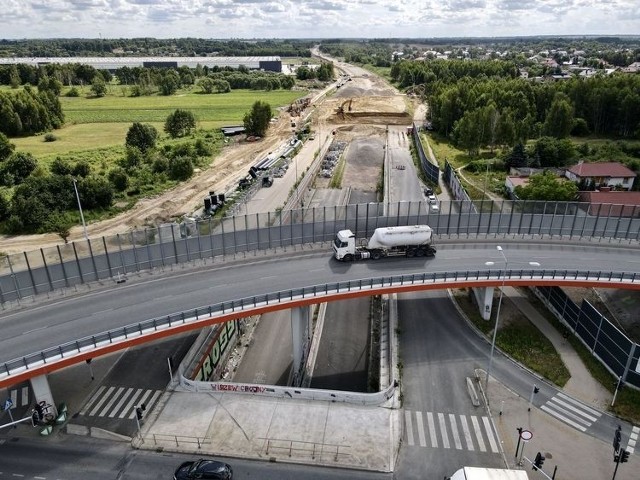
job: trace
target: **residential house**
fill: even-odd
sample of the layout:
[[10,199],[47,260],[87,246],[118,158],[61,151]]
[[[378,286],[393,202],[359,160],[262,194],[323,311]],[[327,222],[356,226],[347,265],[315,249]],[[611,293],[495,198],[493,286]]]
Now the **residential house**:
[[595,191],[585,191],[579,192],[579,200],[584,203],[583,209],[590,215],[597,216],[612,216],[621,217],[640,218],[640,191],[611,191],[610,187],[603,187],[599,190]]
[[625,190],[631,190],[636,176],[634,172],[622,164],[617,162],[610,162],[588,163],[581,162],[572,166],[565,171],[565,176],[570,180],[579,183],[583,182],[590,186],[597,188],[604,186]]

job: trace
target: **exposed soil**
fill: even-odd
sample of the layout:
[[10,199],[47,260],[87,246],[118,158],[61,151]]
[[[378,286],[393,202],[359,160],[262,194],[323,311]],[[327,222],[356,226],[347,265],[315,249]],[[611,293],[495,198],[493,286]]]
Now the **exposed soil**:
[[[138,201],[135,207],[110,219],[88,224],[87,230],[89,237],[101,237],[125,232],[136,227],[153,226],[178,218],[197,209],[203,198],[209,191],[226,192],[236,183],[259,158],[274,150],[291,136],[291,115],[284,111],[279,114],[279,121],[271,127],[267,136],[258,142],[233,141],[223,149],[222,153],[212,160],[211,164],[186,182],[160,195]],[[374,125],[397,124],[408,124],[412,121],[407,97],[396,93],[394,89],[383,80],[359,68],[348,66],[352,80],[347,82],[331,96],[316,104],[312,119],[320,129],[336,129],[336,138],[349,142],[357,137],[371,138],[370,146],[357,144],[357,149],[376,148],[383,141],[384,129]],[[58,235],[53,234],[13,236],[0,236],[0,252],[10,254],[54,246],[64,242]],[[345,173],[347,182],[364,190],[375,190],[377,175],[356,175],[349,168]],[[69,241],[81,240],[83,236],[82,226],[76,226],[71,229]],[[342,104],[344,109],[344,115],[336,112]],[[351,112],[345,103],[351,100]]]

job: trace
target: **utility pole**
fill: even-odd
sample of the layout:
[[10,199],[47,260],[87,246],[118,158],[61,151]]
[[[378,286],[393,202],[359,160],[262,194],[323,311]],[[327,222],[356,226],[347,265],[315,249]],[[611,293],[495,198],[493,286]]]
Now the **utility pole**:
[[79,210],[85,238],[88,242],[88,236],[85,222],[84,218],[80,199],[77,187],[77,183],[75,178],[72,178],[75,193],[77,200]]

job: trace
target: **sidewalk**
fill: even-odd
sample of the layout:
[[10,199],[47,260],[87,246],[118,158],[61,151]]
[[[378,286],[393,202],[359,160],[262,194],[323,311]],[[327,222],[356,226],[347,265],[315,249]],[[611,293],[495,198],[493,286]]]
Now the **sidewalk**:
[[[517,427],[532,431],[533,437],[524,448],[523,456],[531,460],[540,452],[546,457],[542,470],[551,477],[555,466],[558,465],[557,480],[599,480],[611,478],[615,467],[613,460],[613,450],[611,442],[604,442],[589,436],[557,420],[543,411],[535,407],[528,411],[528,400],[519,396],[492,378],[489,384],[488,393],[491,415],[500,438],[508,468],[518,468],[515,456],[518,437]],[[637,459],[632,456],[628,463],[619,465],[616,480],[632,480],[638,478]],[[530,479],[545,479],[542,474],[532,471],[531,464],[525,461],[523,469],[527,471]],[[499,414],[502,404],[503,414]]]
[[597,408],[606,411],[612,400],[612,395],[598,382],[593,378],[573,348],[562,336],[531,304],[525,295],[513,287],[505,286],[504,295],[510,299],[514,304],[551,342],[569,371],[571,377],[562,390],[569,395]]

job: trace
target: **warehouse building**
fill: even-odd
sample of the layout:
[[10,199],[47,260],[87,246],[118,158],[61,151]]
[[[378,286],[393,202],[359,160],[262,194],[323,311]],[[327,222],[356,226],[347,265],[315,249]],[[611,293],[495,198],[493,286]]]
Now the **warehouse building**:
[[85,64],[100,70],[108,70],[112,72],[120,68],[127,67],[140,67],[176,68],[184,66],[195,69],[199,64],[203,67],[228,67],[237,68],[242,65],[251,70],[261,70],[281,73],[282,69],[282,63],[280,56],[253,56],[251,57],[22,57],[0,58],[0,64],[8,65],[15,64],[24,64],[36,66],[50,64]]

